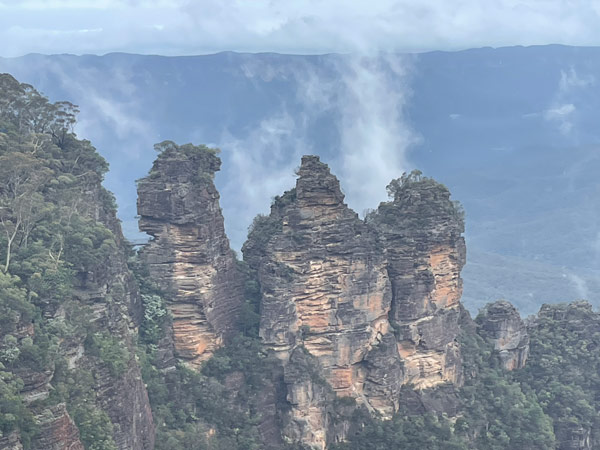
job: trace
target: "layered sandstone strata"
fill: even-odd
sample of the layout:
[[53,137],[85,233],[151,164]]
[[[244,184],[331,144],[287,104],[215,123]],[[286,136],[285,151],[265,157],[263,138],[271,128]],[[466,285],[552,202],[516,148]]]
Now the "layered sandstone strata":
[[509,370],[519,369],[525,367],[526,362],[529,352],[529,337],[526,326],[515,307],[507,301],[498,301],[488,305],[481,311],[476,320],[480,327],[480,333],[489,340],[494,343],[494,348],[499,354],[504,369]]
[[142,253],[154,280],[167,293],[169,310],[172,316],[172,335],[176,355],[193,366],[197,366],[211,355],[235,329],[243,295],[243,279],[237,269],[235,258],[224,230],[224,222],[219,203],[219,195],[213,183],[214,173],[220,169],[221,162],[214,150],[201,146],[171,144],[156,160],[149,175],[138,182],[138,212],[140,216],[139,228],[153,237]]
[[406,375],[405,381],[418,389],[430,388],[446,382],[460,385],[462,381],[460,349],[457,340],[459,330],[460,300],[462,293],[462,280],[459,275],[466,258],[465,242],[462,236],[464,225],[460,207],[452,202],[447,188],[431,179],[423,177],[417,171],[393,181],[388,187],[392,200],[381,204],[376,212],[369,215],[368,222],[380,233],[386,253],[393,298],[390,315],[390,320],[396,331],[398,350],[404,363]]
[[345,434],[332,421],[330,395],[353,398],[376,416],[388,418],[399,409],[401,385],[410,384],[419,391],[444,385],[451,388],[462,383],[462,361],[457,340],[461,310],[462,282],[460,272],[465,262],[464,228],[460,210],[450,199],[448,189],[415,173],[391,182],[393,200],[383,204],[364,221],[346,206],[338,181],[317,156],[303,156],[296,187],[274,200],[269,217],[258,216],[243,249],[245,261],[256,271],[262,293],[260,335],[265,345],[283,360],[290,409],[283,433],[290,440],[320,449]]
[[34,442],[35,448],[50,450],[84,450],[84,447],[79,438],[79,431],[66,410],[65,404],[63,403],[47,409],[41,414],[36,417],[39,429]]
[[[395,349],[393,334],[388,319],[392,297],[383,250],[375,233],[345,203],[338,181],[317,156],[305,156],[299,169],[296,187],[274,201],[270,217],[258,218],[243,249],[245,259],[257,272],[262,292],[260,334],[266,346],[274,350],[286,365],[299,357],[291,358],[300,347],[317,360],[324,378],[338,396],[350,396],[385,417],[390,417],[397,407],[397,395],[403,378],[402,365]],[[310,380],[287,375],[295,382],[289,384],[288,399],[292,405],[292,416],[296,418],[297,435],[303,442],[318,446],[325,443],[324,429],[326,425],[318,393],[322,391]],[[300,373],[289,367],[286,373]],[[309,411],[311,417],[300,418]]]

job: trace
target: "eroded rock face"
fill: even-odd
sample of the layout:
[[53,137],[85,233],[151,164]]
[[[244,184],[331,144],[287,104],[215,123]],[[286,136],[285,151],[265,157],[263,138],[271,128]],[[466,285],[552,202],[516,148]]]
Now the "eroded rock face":
[[460,386],[462,380],[460,350],[456,339],[459,331],[459,303],[462,292],[462,281],[460,272],[465,263],[466,255],[463,233],[464,225],[460,212],[450,200],[450,193],[444,186],[432,180],[413,173],[391,183],[389,187],[393,200],[381,204],[376,212],[368,216],[368,222],[380,232],[384,243],[393,295],[390,319],[397,332],[398,350],[405,364],[406,382],[413,384],[417,389],[432,388],[446,381]]
[[16,431],[5,436],[0,437],[0,450],[24,450],[20,439],[20,436]]
[[34,444],[34,448],[50,450],[84,450],[84,447],[79,438],[79,432],[66,410],[65,404],[62,403],[53,407],[47,409],[41,414],[36,417],[40,430],[35,439]]
[[397,396],[403,377],[402,367],[388,319],[391,303],[391,292],[383,250],[376,234],[347,207],[337,179],[329,172],[329,168],[314,156],[304,156],[295,189],[275,200],[271,215],[256,222],[250,237],[243,249],[245,259],[257,272],[262,292],[260,334],[266,346],[272,348],[286,365],[286,382],[288,386],[288,400],[292,406],[291,425],[287,428],[299,441],[320,449],[333,436],[325,436],[329,426],[323,400],[323,388],[312,379],[293,377],[300,347],[317,360],[324,378],[337,396],[349,396],[385,417],[390,417],[397,407]]
[[193,366],[197,366],[211,356],[236,327],[239,310],[243,296],[243,279],[239,272],[224,229],[224,222],[219,205],[219,195],[213,183],[214,173],[220,169],[220,160],[211,149],[188,145],[165,150],[157,159],[149,175],[138,182],[138,212],[140,216],[139,228],[154,238],[144,249],[142,254],[149,266],[150,273],[162,289],[169,294],[168,306],[173,318],[172,336],[176,355]]
[[[299,169],[296,187],[274,200],[269,217],[257,217],[243,250],[244,258],[257,273],[262,295],[260,333],[265,345],[275,351],[286,367],[286,381],[291,408],[284,431],[289,439],[316,448],[323,448],[328,443],[343,438],[344,425],[333,424],[324,399],[329,395],[316,381],[298,371],[300,349],[315,360],[324,379],[337,397],[350,397],[376,415],[389,419],[399,407],[402,386],[410,384],[419,391],[444,386],[451,388],[462,384],[462,363],[458,341],[462,286],[460,272],[465,262],[464,227],[460,212],[450,200],[448,190],[434,181],[413,175],[397,180],[394,200],[384,204],[364,222],[346,206],[337,180],[317,156],[305,156]],[[422,406],[442,404],[432,392],[416,402]],[[444,404],[444,411],[451,411],[455,406]]]
[[[88,370],[94,373],[96,402],[108,415],[113,425],[113,438],[117,449],[148,450],[154,448],[155,432],[152,414],[148,396],[136,355],[137,329],[142,319],[142,305],[137,283],[127,265],[127,257],[125,241],[115,209],[107,206],[103,198],[108,194],[99,186],[88,194],[89,216],[106,226],[113,234],[117,249],[103,265],[95,266],[93,271],[79,274],[73,290],[74,296],[81,305],[85,305],[91,309],[91,324],[94,328],[119,339],[122,346],[127,349],[128,358],[125,369],[120,373],[112,373],[102,360],[87,350],[83,342],[65,342],[65,353],[71,356],[69,363],[74,370]],[[56,315],[65,314],[59,310]],[[64,426],[60,419],[57,424]]]
[[[346,205],[337,180],[316,156],[305,156],[302,160],[296,188],[275,201],[270,216],[256,222],[250,237],[243,249],[245,259],[257,271],[262,291],[260,334],[266,346],[273,348],[286,365],[296,349],[301,347],[318,360],[326,380],[338,396],[351,396],[387,417],[392,414],[397,402],[393,393],[399,388],[402,378],[402,370],[387,317],[391,306],[391,291],[383,251],[376,235]],[[307,426],[311,429],[297,432],[304,442],[318,446],[325,441],[324,431],[315,429],[326,426],[320,413],[312,412],[313,417],[297,420],[298,427]],[[289,393],[293,417],[301,413],[307,401],[320,403],[312,393],[316,388],[307,380],[299,385],[294,382]],[[388,366],[397,369],[392,373],[383,369],[382,355],[386,356]],[[385,345],[393,351],[377,351]]]
[[499,354],[503,367],[507,370],[519,369],[524,367],[529,353],[529,337],[526,326],[515,307],[507,301],[498,301],[488,305],[481,311],[476,320],[480,327],[480,333],[485,334],[486,338],[491,340],[494,344],[494,348]]
[[[57,348],[60,356],[66,359],[69,372],[74,376],[84,371],[92,375],[86,382],[85,387],[94,393],[87,401],[91,408],[104,411],[113,425],[113,440],[118,450],[151,450],[154,446],[154,425],[147,393],[136,357],[137,328],[141,317],[141,303],[137,285],[126,263],[126,249],[116,212],[105,200],[108,194],[98,182],[80,193],[83,200],[77,212],[82,216],[91,219],[110,230],[115,247],[102,263],[91,265],[84,270],[74,270],[70,295],[64,302],[52,304],[40,296],[40,305],[49,305],[43,309],[43,316],[61,322],[67,314],[66,308],[84,316],[78,318],[90,334],[102,331],[105,335],[115,338],[124,352],[126,370],[119,373],[111,373],[106,364],[85,345],[86,333],[75,332],[61,339]],[[34,437],[30,447],[37,449],[55,449],[84,450],[77,427],[67,411],[64,403],[54,403],[48,399],[50,391],[55,388],[56,369],[54,360],[48,360],[46,364],[37,366],[23,365],[14,369],[14,375],[22,382],[21,395],[24,404],[31,408],[40,431]],[[35,328],[32,323],[20,323],[14,333],[17,339],[35,338]],[[22,444],[17,433],[13,433],[0,439],[0,448],[20,449]],[[40,406],[39,401],[46,402]]]
[[321,378],[321,371],[316,358],[302,347],[297,347],[291,352],[284,371],[284,381],[287,387],[287,394],[286,399],[291,407],[289,413],[284,416],[283,438],[289,442],[300,442],[315,449],[325,449],[331,439],[330,432],[333,424],[330,419],[332,407],[335,396],[327,382]]

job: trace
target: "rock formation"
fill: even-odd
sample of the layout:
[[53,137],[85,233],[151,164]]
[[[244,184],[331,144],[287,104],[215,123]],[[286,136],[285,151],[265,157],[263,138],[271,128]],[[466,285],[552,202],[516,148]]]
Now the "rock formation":
[[[76,213],[96,223],[111,239],[115,246],[102,263],[91,265],[84,270],[73,270],[72,288],[67,299],[53,303],[43,297],[39,299],[40,304],[45,305],[44,316],[63,324],[68,311],[73,307],[79,322],[86,324],[86,329],[74,331],[58,341],[58,359],[65,358],[70,376],[87,373],[92,393],[86,401],[89,407],[106,414],[112,425],[114,443],[119,450],[148,450],[154,448],[154,425],[147,392],[141,377],[141,371],[136,358],[136,336],[142,311],[137,286],[127,266],[124,242],[116,212],[104,200],[108,194],[99,183],[78,194],[84,199]],[[32,438],[32,448],[54,450],[83,450],[78,429],[67,410],[65,403],[49,402],[49,406],[38,407],[36,401],[47,401],[51,390],[56,389],[56,361],[48,361],[44,364],[22,365],[12,371],[22,383],[21,397],[25,405],[32,406],[38,431]],[[86,345],[86,334],[100,331],[115,340],[123,351],[125,369],[117,373],[111,372],[104,361]],[[19,341],[35,338],[36,328],[30,323],[22,323],[14,334]],[[14,433],[0,440],[0,449],[22,449],[19,436]]]
[[84,446],[79,439],[79,431],[66,410],[65,404],[60,404],[54,407],[46,409],[43,413],[37,416],[37,420],[40,431],[34,442],[34,448],[49,450],[84,450]]
[[[133,276],[128,268],[125,241],[115,209],[107,203],[106,197],[112,195],[99,186],[85,193],[86,214],[111,231],[116,247],[105,263],[95,266],[91,272],[79,274],[73,291],[75,300],[92,311],[90,326],[116,339],[127,352],[126,366],[121,373],[113,373],[102,359],[90,352],[83,342],[65,342],[65,352],[73,369],[93,371],[95,383],[94,389],[98,406],[107,413],[113,425],[113,438],[118,449],[146,450],[154,448],[154,426],[151,408],[136,356],[137,332],[143,312],[138,288]],[[65,310],[58,310],[57,315],[65,314]]]
[[[274,200],[270,216],[256,218],[243,250],[244,258],[257,273],[262,293],[260,334],[265,345],[275,351],[285,365],[291,421],[286,428],[289,438],[317,448],[324,448],[327,442],[341,437],[331,435],[325,399],[328,393],[308,373],[320,373],[338,397],[351,397],[378,416],[389,418],[398,409],[402,384],[412,384],[418,389],[431,388],[445,382],[458,385],[461,381],[461,359],[457,341],[461,288],[460,272],[465,260],[462,219],[450,199],[446,188],[430,180],[409,180],[401,188],[392,202],[383,204],[366,224],[347,206],[337,180],[317,156],[303,156],[296,187]],[[308,370],[306,360],[310,357],[319,369]]]
[[460,350],[456,340],[459,330],[459,303],[462,292],[462,281],[460,272],[465,263],[466,253],[463,234],[464,224],[459,207],[450,201],[450,194],[447,188],[431,179],[423,177],[417,171],[393,181],[388,187],[392,200],[381,204],[377,211],[368,216],[368,222],[379,231],[385,248],[393,297],[390,316],[391,323],[396,329],[399,353],[404,363],[406,375],[405,381],[418,389],[430,388],[447,381],[459,386],[462,382]]
[[[298,365],[300,347],[316,359],[326,380],[338,396],[350,396],[386,417],[390,417],[397,406],[397,395],[402,379],[402,369],[397,353],[381,349],[394,347],[388,317],[391,304],[391,292],[384,255],[376,234],[347,207],[337,179],[329,172],[329,168],[314,156],[304,156],[295,189],[275,200],[270,217],[257,220],[243,249],[245,259],[257,272],[262,291],[260,334],[266,346],[273,349],[286,364]],[[299,379],[291,374],[307,372],[287,367],[286,375],[289,385],[288,399],[292,405],[299,439],[321,448],[326,444],[324,414],[320,407],[319,388],[308,379]],[[394,367],[396,371],[382,370],[381,354],[386,354],[388,368]],[[310,414],[302,420],[296,416]]]
[[224,222],[219,205],[219,195],[213,183],[214,173],[219,170],[221,162],[214,150],[189,144],[180,147],[173,144],[159,155],[149,175],[138,182],[138,208],[140,229],[154,237],[144,249],[142,255],[147,262],[152,277],[167,295],[169,309],[173,319],[172,335],[176,356],[196,367],[211,355],[235,329],[240,306],[243,298],[243,278],[237,270],[235,259],[224,230]]
[[507,301],[498,301],[488,305],[481,311],[476,320],[480,327],[480,334],[494,343],[494,348],[499,354],[503,367],[507,370],[519,369],[524,367],[529,353],[529,338],[526,326],[515,307]]

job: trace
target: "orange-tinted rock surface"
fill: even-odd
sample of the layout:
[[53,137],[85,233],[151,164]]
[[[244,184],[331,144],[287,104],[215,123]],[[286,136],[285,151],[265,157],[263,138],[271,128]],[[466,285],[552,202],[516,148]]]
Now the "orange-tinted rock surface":
[[[265,345],[273,349],[286,365],[296,350],[301,347],[317,360],[324,378],[338,396],[350,396],[386,417],[391,416],[397,405],[397,395],[403,375],[398,354],[394,351],[387,353],[388,365],[395,365],[395,371],[380,371],[381,361],[376,355],[393,339],[388,317],[391,305],[391,291],[384,254],[377,236],[345,203],[338,181],[317,156],[304,156],[295,189],[275,200],[270,217],[258,219],[243,250],[245,258],[257,272],[262,291],[260,335]],[[297,439],[321,449],[327,440],[325,418],[317,393],[321,390],[308,379],[295,380],[293,376],[298,370],[287,369],[286,378],[289,387],[288,400],[291,404]]]
[[406,374],[405,382],[413,384],[417,389],[430,388],[445,382],[461,385],[462,380],[460,351],[457,339],[459,328],[459,303],[462,292],[462,281],[460,272],[465,263],[466,251],[463,237],[464,225],[459,207],[450,201],[450,194],[447,188],[431,179],[422,177],[419,173],[413,173],[393,181],[388,188],[393,200],[381,204],[376,212],[370,215],[368,220],[379,232],[383,241],[387,258],[393,297],[390,319],[396,331],[398,350],[404,362]]
[[[419,390],[444,384],[459,385],[462,379],[460,349],[457,341],[462,287],[460,272],[465,262],[462,216],[443,185],[413,174],[392,182],[396,187],[394,199],[382,205],[364,221],[346,206],[338,181],[317,156],[305,156],[299,169],[296,187],[274,200],[270,216],[256,218],[243,250],[245,259],[257,273],[262,292],[260,335],[265,345],[275,351],[284,364],[290,409],[284,429],[288,440],[300,442],[313,448],[322,449],[330,442],[344,438],[343,433],[333,427],[327,405],[328,391],[307,374],[317,371],[336,396],[350,396],[378,417],[389,418],[399,407],[401,386],[409,383]],[[319,369],[307,369],[307,358]]]
[[176,355],[195,367],[211,356],[235,328],[243,295],[243,279],[240,275],[224,229],[224,223],[219,204],[219,195],[213,183],[214,173],[219,170],[221,161],[212,149],[188,145],[179,147],[174,145],[158,156],[149,175],[138,182],[138,212],[140,216],[139,228],[153,237],[142,253],[155,282],[168,294],[168,307],[172,316],[172,336]]

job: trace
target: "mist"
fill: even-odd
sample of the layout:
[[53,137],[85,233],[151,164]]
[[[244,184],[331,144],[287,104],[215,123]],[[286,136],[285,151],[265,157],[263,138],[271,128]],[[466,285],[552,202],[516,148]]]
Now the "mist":
[[[223,151],[225,182],[221,191],[227,231],[234,249],[239,250],[246,237],[247,229],[256,214],[268,214],[271,198],[293,187],[295,183],[294,171],[304,154],[318,154],[339,179],[348,205],[360,214],[387,199],[386,185],[410,168],[409,151],[420,140],[404,118],[404,111],[411,94],[410,83],[412,58],[405,55],[379,54],[373,57],[358,53],[333,58],[324,68],[307,62],[297,61],[286,66],[265,64],[246,64],[243,68],[246,77],[265,81],[294,80],[296,101],[300,107],[292,112],[286,103],[281,104],[279,110],[260,122],[259,126],[243,136],[235,136],[226,131],[218,146]],[[314,140],[312,132],[326,116],[333,117],[332,139],[327,142]]]

